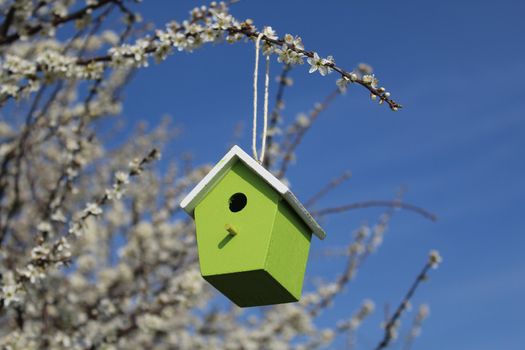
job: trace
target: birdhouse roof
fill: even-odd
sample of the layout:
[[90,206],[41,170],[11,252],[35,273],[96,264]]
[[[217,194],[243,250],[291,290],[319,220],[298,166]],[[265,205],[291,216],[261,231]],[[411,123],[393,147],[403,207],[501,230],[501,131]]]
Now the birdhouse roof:
[[289,188],[262,166],[240,148],[239,146],[235,145],[230,150],[212,169],[182,201],[180,205],[183,210],[193,217],[195,208],[215,186],[237,161],[241,161],[249,168],[258,175],[276,191],[281,195],[296,213],[312,231],[314,235],[321,239],[325,238],[326,234],[320,226],[292,192]]

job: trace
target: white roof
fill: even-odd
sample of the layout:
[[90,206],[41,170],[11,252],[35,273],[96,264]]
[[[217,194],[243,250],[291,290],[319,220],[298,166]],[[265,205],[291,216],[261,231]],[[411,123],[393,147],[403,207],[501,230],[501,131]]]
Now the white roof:
[[194,209],[200,202],[215,186],[235,163],[238,159],[242,162],[256,173],[281,195],[318,238],[323,239],[327,236],[324,231],[311,215],[304,207],[286,185],[285,185],[267,170],[241,149],[239,146],[235,145],[230,150],[195,187],[182,201],[180,205],[183,210],[187,212],[190,216],[194,217]]

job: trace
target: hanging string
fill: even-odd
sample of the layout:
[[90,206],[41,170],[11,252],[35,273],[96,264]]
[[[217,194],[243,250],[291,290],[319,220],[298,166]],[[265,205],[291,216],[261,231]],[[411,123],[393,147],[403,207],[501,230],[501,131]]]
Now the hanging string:
[[260,33],[256,39],[255,48],[255,59],[254,78],[253,87],[254,91],[253,108],[253,117],[252,140],[252,150],[254,159],[260,163],[263,163],[265,154],[267,131],[268,107],[269,85],[269,74],[270,58],[268,54],[266,57],[265,87],[264,97],[263,122],[263,130],[261,152],[261,158],[258,157],[257,148],[257,110],[258,96],[257,92],[258,80],[259,51],[260,47],[260,42],[264,33]]
[[260,163],[263,163],[265,154],[266,146],[267,131],[268,117],[268,107],[269,85],[269,76],[270,58],[268,54],[266,57],[266,61],[265,84],[264,107],[264,122],[263,126],[262,145],[260,160],[259,159]]
[[253,83],[254,96],[253,99],[253,117],[252,140],[252,150],[254,159],[258,161],[258,157],[256,143],[257,119],[257,99],[258,101],[257,92],[258,73],[259,55],[259,49],[260,41],[263,35],[261,32],[256,39],[255,48],[255,63]]

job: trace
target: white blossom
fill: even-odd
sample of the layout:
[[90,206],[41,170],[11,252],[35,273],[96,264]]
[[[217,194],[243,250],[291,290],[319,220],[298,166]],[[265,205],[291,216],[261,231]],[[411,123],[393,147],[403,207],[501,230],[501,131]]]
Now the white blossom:
[[38,260],[46,257],[49,253],[49,248],[42,246],[37,246],[33,248],[31,252],[31,258],[34,260]]
[[311,122],[309,117],[305,114],[304,113],[300,113],[297,118],[296,121],[297,125],[301,128],[305,128],[309,127]]
[[307,61],[310,65],[309,73],[314,73],[312,72],[318,71],[323,76],[324,76],[329,72],[328,68],[325,64],[325,59],[321,59],[318,54],[314,51],[313,57],[308,57]]
[[2,69],[16,75],[27,76],[34,75],[36,72],[36,66],[33,62],[29,61],[17,56],[7,54],[2,65]]
[[227,29],[231,26],[232,26],[233,21],[233,17],[231,15],[218,12],[220,13],[216,13],[215,18],[216,23],[214,24],[215,28],[223,30]]
[[263,33],[266,38],[274,40],[278,39],[278,37],[275,30],[273,30],[271,26],[268,26],[264,27]]
[[85,208],[84,211],[86,214],[90,214],[94,216],[98,216],[102,214],[102,208],[96,203],[88,203]]
[[28,264],[25,268],[19,271],[20,274],[24,276],[32,283],[34,283],[46,277],[43,269],[32,264]]
[[126,185],[129,184],[129,174],[122,171],[118,171],[115,175],[116,179],[118,183]]
[[278,61],[284,63],[294,65],[299,64],[303,64],[303,55],[293,50],[288,48],[289,47],[285,44],[280,48],[276,49],[275,51],[278,55]]
[[0,95],[7,95],[11,96],[16,97],[19,92],[19,88],[17,85],[11,84],[5,84],[1,86],[0,87]]
[[364,75],[363,75],[362,79],[364,83],[373,87],[376,87],[378,83],[378,81],[372,73],[372,75],[368,74]]
[[324,343],[328,343],[332,342],[335,336],[335,332],[331,329],[326,329],[321,332],[321,338]]
[[442,262],[442,258],[438,251],[436,250],[431,250],[429,254],[429,263],[435,270]]
[[37,230],[41,232],[49,232],[53,229],[52,228],[51,224],[47,221],[41,221],[37,226]]
[[60,208],[56,208],[58,209],[55,209],[50,218],[52,219],[50,220],[57,222],[66,223],[66,218],[63,212]]
[[284,39],[285,43],[289,46],[293,47],[297,49],[303,50],[304,48],[301,37],[297,36],[294,37],[293,35],[289,34],[285,34]]
[[332,72],[333,70],[333,68],[331,68],[335,65],[335,61],[333,57],[333,56],[330,55],[328,56],[322,60],[322,64],[326,67],[327,73],[328,74]]
[[336,85],[337,85],[340,91],[340,92],[345,93],[347,89],[347,86],[350,80],[345,76],[344,76],[336,81]]
[[13,303],[18,303],[21,301],[20,292],[20,285],[16,284],[18,285],[4,285],[2,288],[2,296],[4,303],[6,307]]

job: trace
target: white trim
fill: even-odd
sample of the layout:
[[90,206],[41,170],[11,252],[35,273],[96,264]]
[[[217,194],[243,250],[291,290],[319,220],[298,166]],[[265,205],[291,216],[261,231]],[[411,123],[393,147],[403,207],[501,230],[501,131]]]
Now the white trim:
[[239,159],[262,178],[280,194],[318,238],[323,239],[327,236],[324,231],[306,209],[289,189],[289,188],[280,181],[267,170],[246,153],[238,146],[234,145],[230,150],[194,188],[190,192],[181,202],[180,207],[194,218],[194,209],[231,167],[237,159]]

